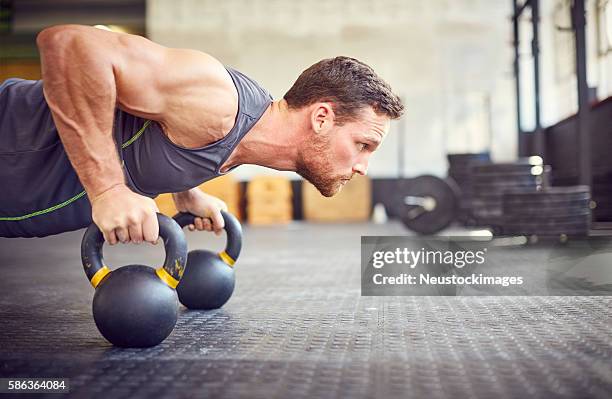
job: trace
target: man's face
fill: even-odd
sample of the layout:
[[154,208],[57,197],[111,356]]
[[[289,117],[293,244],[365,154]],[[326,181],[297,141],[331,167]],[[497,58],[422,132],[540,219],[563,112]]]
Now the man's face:
[[389,130],[390,121],[388,117],[378,115],[369,107],[362,111],[358,120],[349,122],[339,125],[332,122],[315,134],[314,139],[305,144],[298,158],[297,173],[316,187],[323,196],[330,197],[338,193],[346,182],[350,180],[355,173],[366,175],[370,156],[376,150]]

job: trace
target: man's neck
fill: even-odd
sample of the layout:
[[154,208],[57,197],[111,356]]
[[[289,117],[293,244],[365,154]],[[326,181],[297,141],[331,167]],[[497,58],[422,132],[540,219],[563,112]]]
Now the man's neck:
[[259,120],[244,137],[224,164],[221,170],[226,170],[232,167],[244,164],[252,164],[287,171],[295,171],[298,154],[298,149],[301,145],[303,125],[303,118],[298,112],[290,111],[285,100],[273,101]]

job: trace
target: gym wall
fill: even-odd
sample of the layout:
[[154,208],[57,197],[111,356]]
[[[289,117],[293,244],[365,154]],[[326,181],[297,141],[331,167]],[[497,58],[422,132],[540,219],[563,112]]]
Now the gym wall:
[[[488,149],[492,140],[495,159],[513,159],[517,152],[512,69],[512,49],[510,41],[511,23],[504,23],[511,13],[511,1],[476,0],[459,2],[448,0],[379,0],[328,1],[236,0],[221,2],[210,0],[178,0],[174,1],[148,0],[147,5],[147,33],[152,40],[168,46],[195,48],[207,52],[256,79],[277,98],[281,98],[303,69],[323,58],[339,55],[354,56],[371,65],[405,100],[407,112],[404,120],[393,124],[391,133],[377,153],[372,158],[369,174],[374,177],[396,177],[398,173],[398,134],[404,129],[404,175],[413,176],[423,173],[446,174],[446,152],[475,152]],[[235,173],[241,180],[256,174],[273,172],[257,167],[241,167]]]

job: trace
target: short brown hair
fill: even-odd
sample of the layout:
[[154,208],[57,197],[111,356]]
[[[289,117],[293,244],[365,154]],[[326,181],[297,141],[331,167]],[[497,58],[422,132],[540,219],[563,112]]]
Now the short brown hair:
[[392,119],[398,119],[403,113],[404,107],[399,97],[393,93],[391,87],[375,73],[373,69],[364,63],[354,58],[343,56],[325,59],[318,62],[302,72],[291,88],[284,96],[289,108],[298,109],[316,102],[331,102],[338,122],[356,119],[360,110],[370,105],[378,115],[385,115]]

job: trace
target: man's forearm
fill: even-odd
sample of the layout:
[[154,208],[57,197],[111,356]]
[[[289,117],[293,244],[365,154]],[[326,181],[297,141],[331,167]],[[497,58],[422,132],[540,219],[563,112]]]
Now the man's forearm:
[[124,184],[124,178],[112,134],[116,95],[116,90],[112,63],[109,58],[95,53],[101,50],[90,46],[79,36],[79,32],[64,31],[51,29],[40,34],[37,41],[40,49],[45,98],[49,106],[61,140],[68,156],[91,200],[114,186]]

